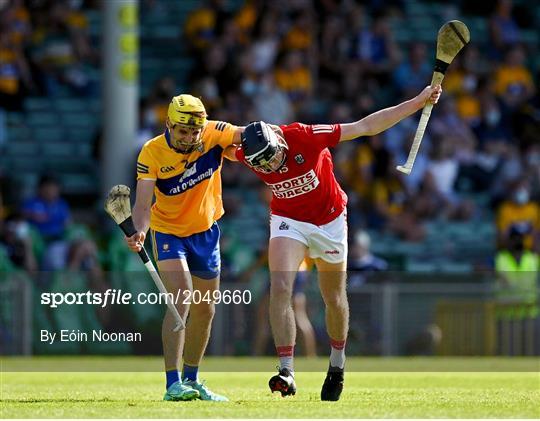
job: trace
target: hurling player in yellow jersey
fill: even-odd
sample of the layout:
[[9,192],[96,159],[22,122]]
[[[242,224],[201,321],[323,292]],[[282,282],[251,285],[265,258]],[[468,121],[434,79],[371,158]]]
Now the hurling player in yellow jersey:
[[[240,143],[240,134],[243,129],[224,122],[207,120],[206,110],[201,100],[190,95],[185,94],[173,97],[168,109],[165,132],[145,143],[138,157],[136,200],[132,213],[137,233],[126,240],[132,251],[139,251],[150,228],[155,255],[160,273],[167,290],[182,297],[176,305],[184,320],[189,312],[185,332],[172,332],[176,322],[168,310],[162,324],[162,336],[167,384],[164,400],[187,400],[198,399],[216,401],[227,401],[225,397],[212,392],[198,380],[198,368],[208,342],[214,311],[214,304],[204,301],[183,305],[184,291],[199,290],[203,298],[208,291],[211,298],[214,291],[219,289],[220,256],[219,247],[220,230],[216,222],[224,213],[221,194],[221,167],[224,156],[234,157],[234,149],[228,146]],[[178,368],[183,349],[182,378],[179,377]],[[152,206],[153,195],[157,198]]]

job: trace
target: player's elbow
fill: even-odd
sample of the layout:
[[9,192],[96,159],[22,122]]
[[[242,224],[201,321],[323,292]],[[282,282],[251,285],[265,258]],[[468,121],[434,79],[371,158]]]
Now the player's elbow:
[[148,216],[149,218],[151,208],[151,204],[136,202],[132,209],[132,214],[134,218],[138,219],[138,217],[144,217]]
[[374,126],[369,120],[367,121],[363,121],[361,120],[359,125],[359,129],[363,134],[363,136],[373,136],[378,134],[382,131],[381,129]]
[[361,120],[353,123],[347,124],[342,125],[341,141],[346,141],[356,139],[365,136],[371,136],[377,133],[368,126],[365,121]]

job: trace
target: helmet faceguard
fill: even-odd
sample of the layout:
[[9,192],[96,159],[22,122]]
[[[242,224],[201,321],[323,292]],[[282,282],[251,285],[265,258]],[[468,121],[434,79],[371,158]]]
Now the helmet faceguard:
[[[207,122],[206,118],[207,116],[205,108],[200,99],[187,94],[183,94],[172,98],[171,102],[169,105],[167,115],[168,119],[169,139],[168,137],[169,144],[177,153],[188,154],[202,147],[203,140],[201,134],[202,130]],[[185,138],[193,139],[193,132],[200,132],[195,141],[187,142],[174,136],[174,128],[177,126],[181,127],[183,132],[185,132]]]
[[241,136],[242,143],[242,147],[244,151],[245,159],[249,166],[259,171],[266,172],[276,172],[280,170],[285,162],[286,158],[286,151],[287,147],[285,143],[280,142],[278,137],[274,131],[265,123],[261,121],[249,124],[245,129]]

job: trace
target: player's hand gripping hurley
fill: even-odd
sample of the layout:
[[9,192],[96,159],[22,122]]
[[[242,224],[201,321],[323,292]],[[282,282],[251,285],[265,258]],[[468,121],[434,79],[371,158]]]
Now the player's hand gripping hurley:
[[[130,237],[136,233],[131,214],[130,195],[130,188],[124,185],[116,185],[111,189],[105,202],[105,210],[124,232],[126,236]],[[175,318],[176,322],[175,332],[185,328],[184,322],[166,289],[158,273],[148,255],[144,247],[142,247],[138,254],[152,278],[159,291],[165,295],[167,306]]]
[[[445,72],[450,64],[459,52],[470,40],[470,34],[466,25],[457,19],[446,23],[442,26],[438,32],[436,58],[431,84],[433,86],[440,84],[444,78]],[[397,167],[398,170],[408,175],[411,171],[413,166],[434,104],[429,103],[424,106],[422,113],[406,163]]]

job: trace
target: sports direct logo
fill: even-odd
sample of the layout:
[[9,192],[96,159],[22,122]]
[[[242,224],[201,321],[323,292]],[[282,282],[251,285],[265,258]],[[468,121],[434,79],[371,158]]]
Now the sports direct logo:
[[314,190],[319,185],[319,181],[313,169],[310,171],[300,176],[296,177],[274,184],[268,184],[276,198],[283,199],[287,199],[296,197],[307,193]]

